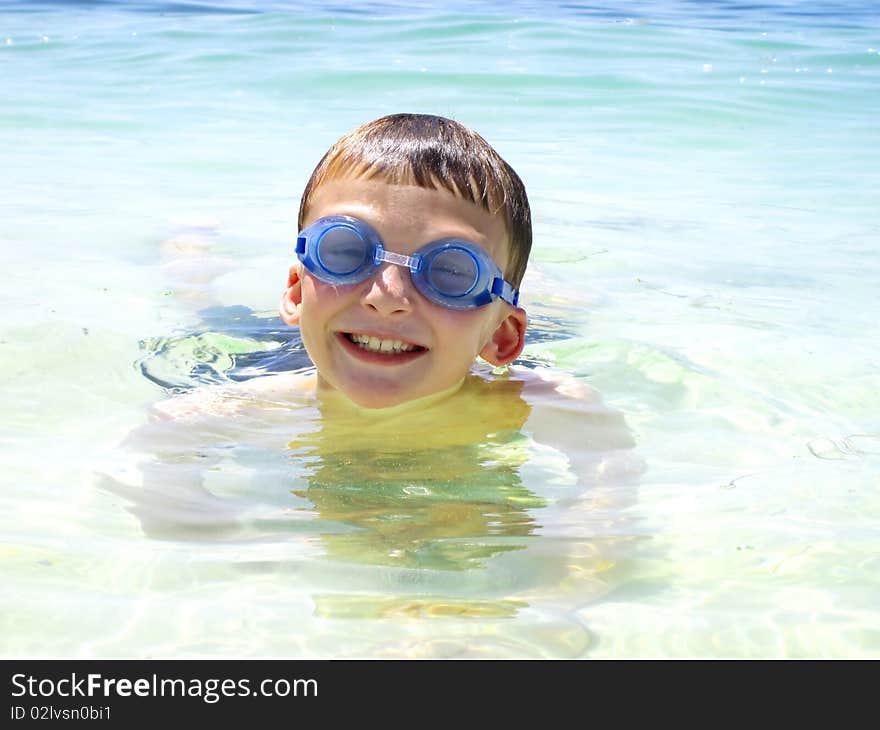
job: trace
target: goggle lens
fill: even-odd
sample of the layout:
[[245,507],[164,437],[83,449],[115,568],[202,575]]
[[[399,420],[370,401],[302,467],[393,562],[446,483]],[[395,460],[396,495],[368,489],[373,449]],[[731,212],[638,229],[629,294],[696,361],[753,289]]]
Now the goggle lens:
[[363,266],[367,258],[369,246],[354,229],[343,226],[337,226],[328,229],[321,237],[318,243],[316,254],[320,265],[329,272],[336,275],[343,276],[351,274]]
[[451,248],[442,251],[430,259],[427,266],[427,276],[432,286],[440,292],[451,297],[459,297],[467,295],[477,283],[479,276],[478,264],[473,255],[463,248]]

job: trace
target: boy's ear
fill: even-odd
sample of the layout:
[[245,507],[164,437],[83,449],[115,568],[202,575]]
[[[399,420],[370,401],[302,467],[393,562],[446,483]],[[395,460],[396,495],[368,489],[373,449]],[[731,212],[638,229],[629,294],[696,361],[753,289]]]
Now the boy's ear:
[[527,317],[524,309],[516,307],[510,309],[505,317],[495,330],[490,339],[479,353],[482,358],[496,367],[506,365],[515,360],[522,352],[525,342],[525,333],[527,325]]
[[294,326],[299,324],[300,318],[300,306],[302,299],[302,282],[299,267],[295,265],[290,267],[287,286],[282,295],[279,311],[280,317],[286,324]]

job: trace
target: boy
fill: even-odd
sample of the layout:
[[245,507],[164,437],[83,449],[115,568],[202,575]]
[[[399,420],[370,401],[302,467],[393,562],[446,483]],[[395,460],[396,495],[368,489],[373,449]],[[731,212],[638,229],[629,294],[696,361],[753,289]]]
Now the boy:
[[[485,477],[496,486],[480,493],[479,516],[489,502],[519,505],[543,503],[543,498],[510,492],[511,484],[521,487],[518,470],[525,462],[523,438],[550,445],[566,455],[571,478],[583,486],[611,479],[616,483],[639,470],[627,452],[634,444],[620,414],[607,409],[593,391],[575,380],[524,368],[521,372],[506,369],[523,351],[527,319],[518,294],[532,244],[530,209],[524,186],[515,172],[480,135],[453,121],[431,115],[397,114],[375,120],[342,137],[322,158],[305,188],[299,212],[296,263],[291,267],[279,310],[283,321],[298,328],[316,370],[313,374],[291,373],[198,390],[156,405],[159,417],[129,440],[154,455],[144,469],[144,493],[108,486],[137,500],[144,526],[165,523],[226,524],[227,510],[205,508],[202,474],[244,444],[293,456],[309,489],[292,492],[308,500],[329,518],[346,520],[338,511],[338,485],[404,480],[403,489],[471,484]],[[346,518],[357,525],[357,508]],[[350,492],[343,501],[351,508]]]

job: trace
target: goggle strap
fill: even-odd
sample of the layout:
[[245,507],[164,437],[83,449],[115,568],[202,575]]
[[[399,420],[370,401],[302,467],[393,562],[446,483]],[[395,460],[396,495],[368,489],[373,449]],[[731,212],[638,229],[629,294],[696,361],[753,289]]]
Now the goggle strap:
[[422,264],[422,257],[418,254],[412,257],[385,250],[381,245],[376,245],[373,258],[376,265],[386,262],[406,267],[413,272],[418,272]]
[[306,236],[298,236],[296,243],[296,248],[295,250],[297,254],[304,254],[306,250]]
[[491,289],[492,294],[500,298],[504,301],[514,306],[518,306],[519,291],[513,288],[513,286],[499,277],[495,277],[493,281]]

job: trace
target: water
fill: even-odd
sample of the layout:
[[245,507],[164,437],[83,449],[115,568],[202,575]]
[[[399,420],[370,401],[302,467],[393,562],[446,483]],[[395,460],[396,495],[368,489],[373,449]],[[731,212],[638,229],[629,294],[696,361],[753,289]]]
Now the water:
[[[3,461],[0,554],[4,573],[0,649],[5,656],[122,657],[189,656],[525,656],[558,657],[709,656],[865,657],[880,652],[878,285],[880,20],[870,2],[643,2],[626,5],[566,3],[359,3],[328,7],[312,2],[117,3],[0,3],[0,157],[3,161],[0,244],[6,273],[0,322]],[[232,441],[206,474],[214,524],[198,527],[183,517],[207,504],[198,491],[149,492],[135,460],[118,445],[167,392],[303,364],[301,350],[272,316],[290,262],[298,196],[318,156],[339,135],[362,122],[398,110],[452,115],[482,133],[521,174],[531,195],[537,240],[522,296],[534,324],[525,363],[553,365],[592,385],[627,419],[647,468],[639,480],[575,494],[564,458],[553,448],[504,444],[512,462],[488,467],[479,446],[454,448],[442,457],[456,475],[412,491],[421,464],[397,463],[400,479],[382,486],[368,476],[378,457],[364,450],[354,462],[370,489],[346,493],[344,462],[316,477],[308,461],[280,445],[291,427],[283,412],[267,422],[237,422],[231,433],[265,436],[263,448]],[[195,233],[210,245],[220,274],[210,295],[183,296],[164,241]],[[300,418],[318,428],[317,412],[305,410]]]

